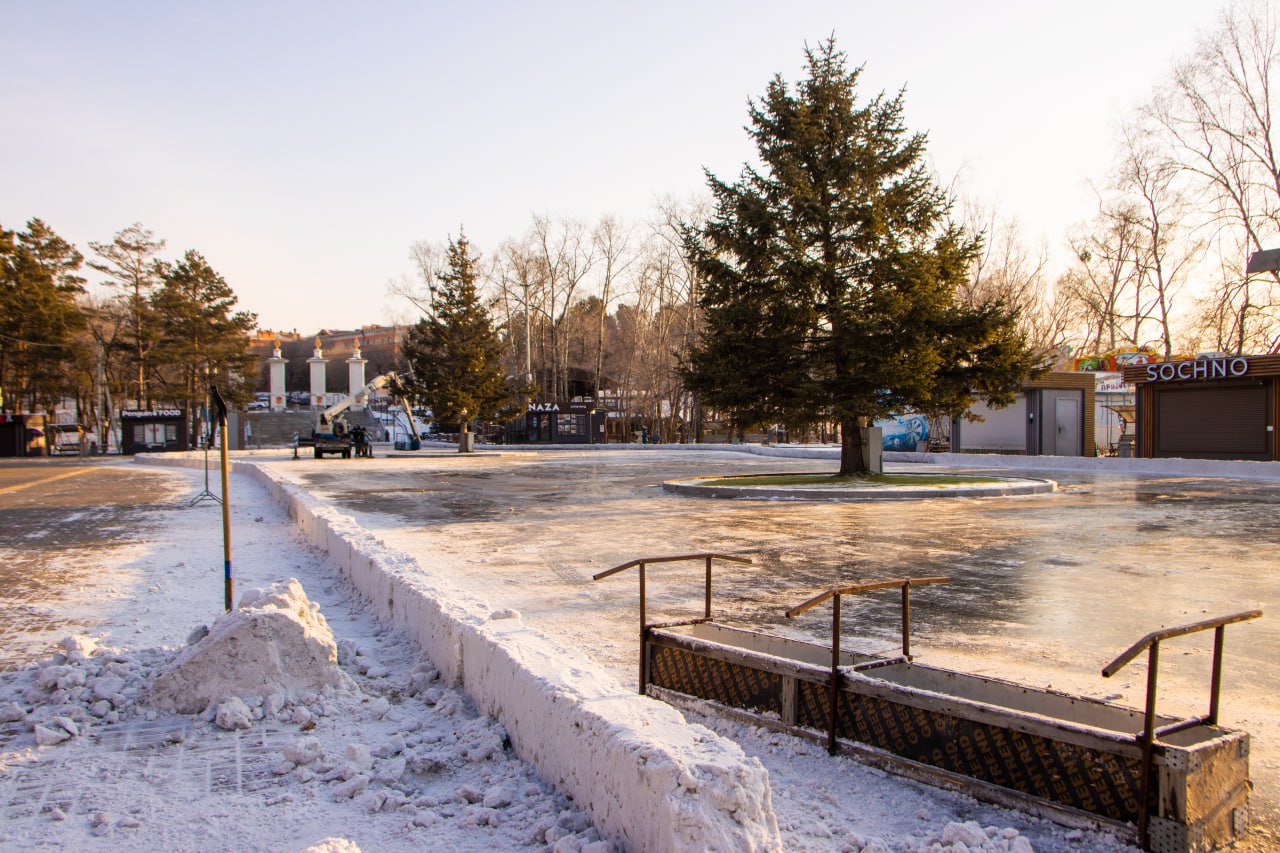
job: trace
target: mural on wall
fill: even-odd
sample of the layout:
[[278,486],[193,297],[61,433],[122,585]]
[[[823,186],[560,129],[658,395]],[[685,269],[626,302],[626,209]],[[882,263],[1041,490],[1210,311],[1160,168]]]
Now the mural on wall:
[[929,422],[923,415],[903,415],[876,421],[875,426],[882,429],[883,449],[887,451],[897,451],[914,452],[920,442],[926,442],[929,437]]

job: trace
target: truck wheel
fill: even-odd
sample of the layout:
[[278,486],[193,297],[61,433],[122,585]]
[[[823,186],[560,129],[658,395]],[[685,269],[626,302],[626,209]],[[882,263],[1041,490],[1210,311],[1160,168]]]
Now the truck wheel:
[[342,456],[345,460],[351,458],[351,450],[348,448],[342,451]]
[[314,456],[317,460],[323,458],[323,450],[318,446],[314,448]]

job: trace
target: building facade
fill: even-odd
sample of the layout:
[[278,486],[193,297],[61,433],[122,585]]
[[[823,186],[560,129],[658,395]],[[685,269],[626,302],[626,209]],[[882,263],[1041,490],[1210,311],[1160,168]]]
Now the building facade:
[[1269,461],[1280,459],[1275,438],[1276,423],[1280,421],[1280,395],[1276,394],[1280,375],[1280,355],[1222,356],[1163,362],[1125,368],[1124,379],[1136,386],[1136,456],[1152,458],[1195,458]]

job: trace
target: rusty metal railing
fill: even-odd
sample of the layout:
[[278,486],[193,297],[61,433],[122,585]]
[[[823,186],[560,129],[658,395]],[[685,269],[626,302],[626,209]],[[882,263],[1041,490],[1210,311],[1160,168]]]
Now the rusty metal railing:
[[922,578],[903,578],[864,582],[830,588],[785,612],[787,618],[794,618],[804,612],[828,600],[833,600],[831,659],[830,679],[828,751],[832,755],[837,751],[836,734],[838,729],[839,695],[842,679],[840,668],[841,596],[900,587],[902,606],[902,654],[896,657],[886,658],[855,665],[855,672],[911,660],[910,643],[910,587],[949,582],[950,577],[927,577]]
[[[1251,610],[1151,632],[1137,642],[1101,670],[1103,677],[1112,677],[1144,651],[1148,651],[1148,667],[1143,730],[1134,736],[1142,750],[1142,763],[1139,794],[1140,800],[1138,827],[1139,846],[1149,850],[1149,800],[1155,743],[1158,738],[1202,724],[1216,725],[1219,715],[1225,629],[1226,625],[1257,619],[1264,614],[1259,610]],[[1156,728],[1156,710],[1160,643],[1165,640],[1211,629],[1215,630],[1215,638],[1211,680],[1209,710],[1207,714],[1188,718]]]
[[634,567],[639,568],[640,646],[639,681],[639,692],[644,696],[648,681],[646,648],[649,629],[655,627],[671,627],[650,625],[647,621],[646,565],[650,564],[701,560],[705,561],[704,618],[673,624],[696,624],[711,620],[712,560],[722,560],[751,565],[752,559],[732,555],[716,553],[699,553],[685,555],[639,558],[595,574],[593,580],[600,580]]

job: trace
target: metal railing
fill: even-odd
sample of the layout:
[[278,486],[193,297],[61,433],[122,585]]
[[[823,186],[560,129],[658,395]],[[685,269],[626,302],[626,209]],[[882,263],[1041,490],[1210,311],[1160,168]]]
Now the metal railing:
[[788,618],[793,618],[828,600],[833,600],[829,709],[828,753],[833,754],[837,751],[836,736],[838,728],[839,704],[838,700],[842,677],[840,670],[841,596],[894,588],[901,588],[902,638],[902,652],[900,656],[880,659],[856,665],[855,672],[897,663],[910,662],[912,658],[910,650],[910,587],[949,582],[950,577],[926,577],[921,578],[903,578],[863,582],[830,588],[785,612]]
[[653,627],[671,627],[671,625],[656,626],[648,624],[647,617],[646,567],[650,564],[701,560],[705,562],[704,618],[671,624],[697,624],[711,620],[712,561],[717,559],[751,565],[752,559],[732,555],[716,553],[698,553],[685,555],[639,558],[595,574],[592,579],[597,581],[631,568],[638,567],[639,572],[640,642],[639,693],[645,694],[647,683],[647,661],[646,646],[649,629]]
[[[1252,610],[1150,632],[1103,668],[1101,672],[1103,676],[1109,678],[1121,670],[1144,651],[1148,651],[1148,667],[1143,730],[1134,736],[1142,749],[1138,830],[1139,845],[1144,849],[1149,849],[1149,800],[1155,743],[1158,738],[1200,725],[1216,725],[1219,717],[1225,625],[1256,619],[1264,614],[1259,610]],[[1156,710],[1160,643],[1164,640],[1210,630],[1215,630],[1215,638],[1211,680],[1209,710],[1207,714],[1188,718],[1157,728],[1155,724],[1157,719]]]

